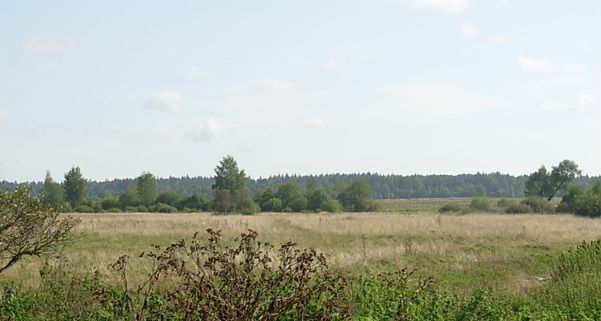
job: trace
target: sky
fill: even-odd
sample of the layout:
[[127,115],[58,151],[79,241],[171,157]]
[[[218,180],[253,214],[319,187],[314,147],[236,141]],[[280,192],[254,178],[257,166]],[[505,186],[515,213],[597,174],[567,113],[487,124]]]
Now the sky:
[[516,175],[529,173],[542,165],[551,166],[566,158],[576,161],[585,174],[601,175],[601,0],[513,0],[231,1],[55,1],[1,0],[0,5],[0,180],[19,181],[42,180],[48,169],[58,181],[71,166],[80,166],[85,177],[98,180],[136,176],[147,170],[158,176],[210,176],[221,157],[231,154],[252,178],[287,173],[305,174],[367,172],[386,174],[453,174],[497,171]]

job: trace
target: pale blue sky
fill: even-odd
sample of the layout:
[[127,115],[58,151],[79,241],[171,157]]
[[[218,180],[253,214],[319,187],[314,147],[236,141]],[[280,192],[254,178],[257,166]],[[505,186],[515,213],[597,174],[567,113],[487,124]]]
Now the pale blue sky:
[[210,175],[221,156],[232,154],[252,177],[281,173],[375,172],[405,174],[499,172],[518,174],[529,173],[542,164],[552,165],[566,158],[577,161],[585,173],[601,175],[601,1],[494,0],[261,1],[2,1],[0,8],[0,180],[40,180],[49,169],[58,180],[71,165],[79,165],[86,176],[95,179],[136,176],[147,169],[159,176]]

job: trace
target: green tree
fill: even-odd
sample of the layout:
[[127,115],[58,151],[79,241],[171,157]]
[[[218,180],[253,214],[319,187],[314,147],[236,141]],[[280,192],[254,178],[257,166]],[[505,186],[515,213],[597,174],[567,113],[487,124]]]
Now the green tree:
[[359,178],[359,179],[354,180],[352,184],[346,189],[338,195],[338,199],[345,210],[349,211],[358,212],[371,210],[373,206],[371,202],[372,195],[373,193],[366,179]]
[[268,187],[267,189],[257,195],[256,199],[256,203],[259,204],[261,211],[266,212],[281,212],[283,208],[282,200],[277,197],[275,193],[272,189]]
[[176,193],[172,191],[170,191],[160,192],[156,200],[157,203],[161,203],[166,204],[173,206],[180,200],[180,196]]
[[40,193],[41,199],[44,204],[60,209],[64,204],[64,195],[63,190],[60,185],[53,180],[49,171],[47,171],[43,186]]
[[137,179],[137,191],[139,199],[141,204],[146,206],[150,205],[154,203],[158,196],[158,187],[157,180],[155,176],[148,172],[143,172]]
[[79,167],[72,167],[64,176],[65,179],[63,184],[64,192],[65,197],[72,209],[76,209],[83,201],[86,196],[87,192],[87,182],[83,176]]
[[215,181],[212,187],[214,198],[213,206],[215,210],[220,213],[237,212],[248,214],[256,212],[256,205],[251,198],[248,190],[246,184],[247,177],[244,171],[239,169],[237,163],[233,157],[228,155],[222,159],[215,169]]
[[581,172],[575,162],[569,160],[565,160],[553,167],[551,172],[548,172],[546,168],[543,166],[529,176],[525,184],[525,194],[527,197],[538,196],[551,200],[561,191],[566,188],[568,184],[574,180]]
[[132,207],[140,205],[140,203],[137,191],[135,185],[131,185],[120,195],[119,199],[119,203],[122,209],[124,209],[131,206]]
[[581,170],[578,169],[578,165],[574,162],[569,160],[564,160],[558,164],[558,166],[553,167],[550,177],[551,184],[550,190],[551,194],[547,196],[549,201],[558,193],[566,188],[577,176],[581,175]]
[[307,199],[303,193],[302,189],[300,187],[297,183],[291,181],[284,184],[279,187],[276,194],[278,198],[282,201],[284,211],[291,212],[300,212],[307,209]]
[[307,194],[307,206],[308,210],[317,212],[320,211],[325,211],[328,206],[331,199],[330,195],[321,188],[316,188],[311,190]]

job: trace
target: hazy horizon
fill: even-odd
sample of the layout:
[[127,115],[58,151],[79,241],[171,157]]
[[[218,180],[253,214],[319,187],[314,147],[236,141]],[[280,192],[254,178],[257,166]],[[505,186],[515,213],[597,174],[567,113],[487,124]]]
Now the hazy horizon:
[[218,2],[181,1],[166,3],[139,1],[70,2],[0,1],[0,168],[0,181],[41,181],[48,169],[58,181],[71,166],[80,166],[85,177],[94,180],[134,177],[147,170],[159,177],[212,176],[215,165],[227,154],[232,154],[250,177],[257,178],[289,172],[304,175],[326,173],[439,174],[486,173],[529,174],[544,164],[548,169],[566,158],[576,161],[585,175],[601,175],[601,1],[589,0],[577,2],[494,0],[381,0],[370,2]]

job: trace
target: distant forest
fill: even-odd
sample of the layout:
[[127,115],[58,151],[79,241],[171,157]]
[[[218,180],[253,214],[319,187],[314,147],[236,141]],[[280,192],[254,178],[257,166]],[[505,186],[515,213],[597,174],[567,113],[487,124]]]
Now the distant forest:
[[[340,188],[349,184],[356,178],[365,178],[374,192],[373,197],[377,199],[408,198],[437,198],[482,196],[495,197],[522,197],[524,193],[524,186],[527,176],[514,176],[497,173],[483,174],[439,175],[385,175],[366,173],[364,174],[330,174],[302,176],[296,175],[278,175],[267,178],[249,179],[248,186],[251,194],[255,195],[269,187],[275,190],[283,183],[292,181],[305,188],[309,186],[320,186],[329,191],[336,191]],[[213,194],[211,187],[214,181],[211,177],[189,177],[180,177],[158,178],[158,192],[173,191],[180,195],[198,195],[204,198],[211,198]],[[135,178],[127,178],[108,181],[88,181],[88,197],[120,196],[128,186],[136,184]],[[575,183],[585,188],[589,188],[600,177],[581,176],[576,179]],[[21,183],[15,182],[0,181],[0,190],[13,190]],[[22,183],[31,186],[32,192],[37,193],[42,189],[43,181]]]

